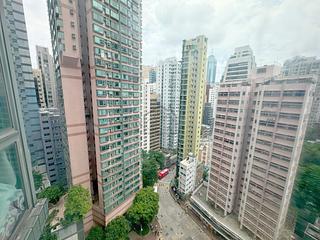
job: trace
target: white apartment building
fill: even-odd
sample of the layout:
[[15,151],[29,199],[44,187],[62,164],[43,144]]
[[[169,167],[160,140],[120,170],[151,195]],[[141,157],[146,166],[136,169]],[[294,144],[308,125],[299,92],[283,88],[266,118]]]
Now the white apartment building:
[[144,81],[141,85],[142,90],[141,91],[142,94],[141,99],[141,130],[140,128],[141,134],[141,142],[142,148],[145,152],[150,150],[150,104],[151,84],[147,83],[147,81]]
[[244,46],[236,48],[235,49],[234,54],[229,58],[224,74],[222,82],[239,81],[246,81],[251,72],[254,67],[255,69],[255,58],[251,49],[250,46]]
[[181,65],[175,57],[172,57],[160,62],[157,67],[157,82],[160,88],[160,96],[161,118],[161,148],[171,150],[177,150],[178,135],[179,119],[180,95],[181,71]]
[[178,187],[179,192],[185,195],[186,194],[192,193],[192,192],[195,188],[196,175],[197,163],[196,157],[191,153],[190,152],[187,158],[180,162],[179,169],[179,189]]

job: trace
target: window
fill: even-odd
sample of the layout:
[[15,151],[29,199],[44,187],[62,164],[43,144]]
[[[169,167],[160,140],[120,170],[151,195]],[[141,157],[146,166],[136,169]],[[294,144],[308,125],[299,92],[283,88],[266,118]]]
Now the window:
[[74,13],[73,9],[70,9],[69,14],[70,12],[70,16],[71,14],[73,17]]
[[[6,91],[4,83],[4,79],[0,79],[0,131],[7,128],[10,128],[12,124],[11,125],[11,121],[9,113],[7,98]],[[0,78],[2,78],[2,69],[0,64]]]
[[[25,209],[25,197],[24,193],[22,180],[16,146],[17,145],[13,144],[0,150],[0,172],[1,170],[0,179],[0,186],[1,198],[4,200],[0,202],[0,206],[1,210],[0,215],[1,219],[4,219],[4,222],[1,222],[9,232],[8,235],[10,235],[15,226],[21,217]],[[10,209],[14,209],[14,211],[10,211]],[[0,226],[1,228],[4,226]]]

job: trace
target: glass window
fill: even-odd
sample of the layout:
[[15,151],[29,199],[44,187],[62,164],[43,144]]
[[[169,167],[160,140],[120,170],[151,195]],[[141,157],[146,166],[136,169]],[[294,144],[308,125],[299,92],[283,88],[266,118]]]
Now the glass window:
[[0,64],[0,130],[7,128],[9,128],[12,126],[9,112],[7,99],[6,90],[3,77],[2,67]]
[[10,145],[10,146],[0,150],[0,210],[0,239],[7,240],[12,233],[17,223],[21,217],[26,207],[25,204],[25,197],[23,189],[22,177],[21,175],[17,151],[15,144]]

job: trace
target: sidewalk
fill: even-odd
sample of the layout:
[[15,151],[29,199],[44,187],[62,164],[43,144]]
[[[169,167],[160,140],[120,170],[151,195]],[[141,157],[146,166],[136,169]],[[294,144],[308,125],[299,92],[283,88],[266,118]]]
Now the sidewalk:
[[[155,219],[150,225],[150,232],[145,236],[141,236],[136,233],[137,232],[131,231],[129,234],[129,236],[130,240],[161,240],[161,238],[158,233],[158,235],[157,236],[155,232],[156,230],[159,234],[161,228],[159,223],[158,220]],[[153,229],[151,229],[151,226],[153,226]]]

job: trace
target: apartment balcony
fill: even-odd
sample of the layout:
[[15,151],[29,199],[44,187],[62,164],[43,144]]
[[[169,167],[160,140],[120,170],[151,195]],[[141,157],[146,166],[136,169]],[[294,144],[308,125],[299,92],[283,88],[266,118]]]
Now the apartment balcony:
[[283,193],[284,191],[277,188],[269,184],[267,184],[266,189],[267,189],[281,196],[283,196]]
[[291,150],[290,152],[285,150],[282,150],[278,148],[273,148],[272,151],[273,153],[281,155],[289,158],[290,159],[292,154]]

